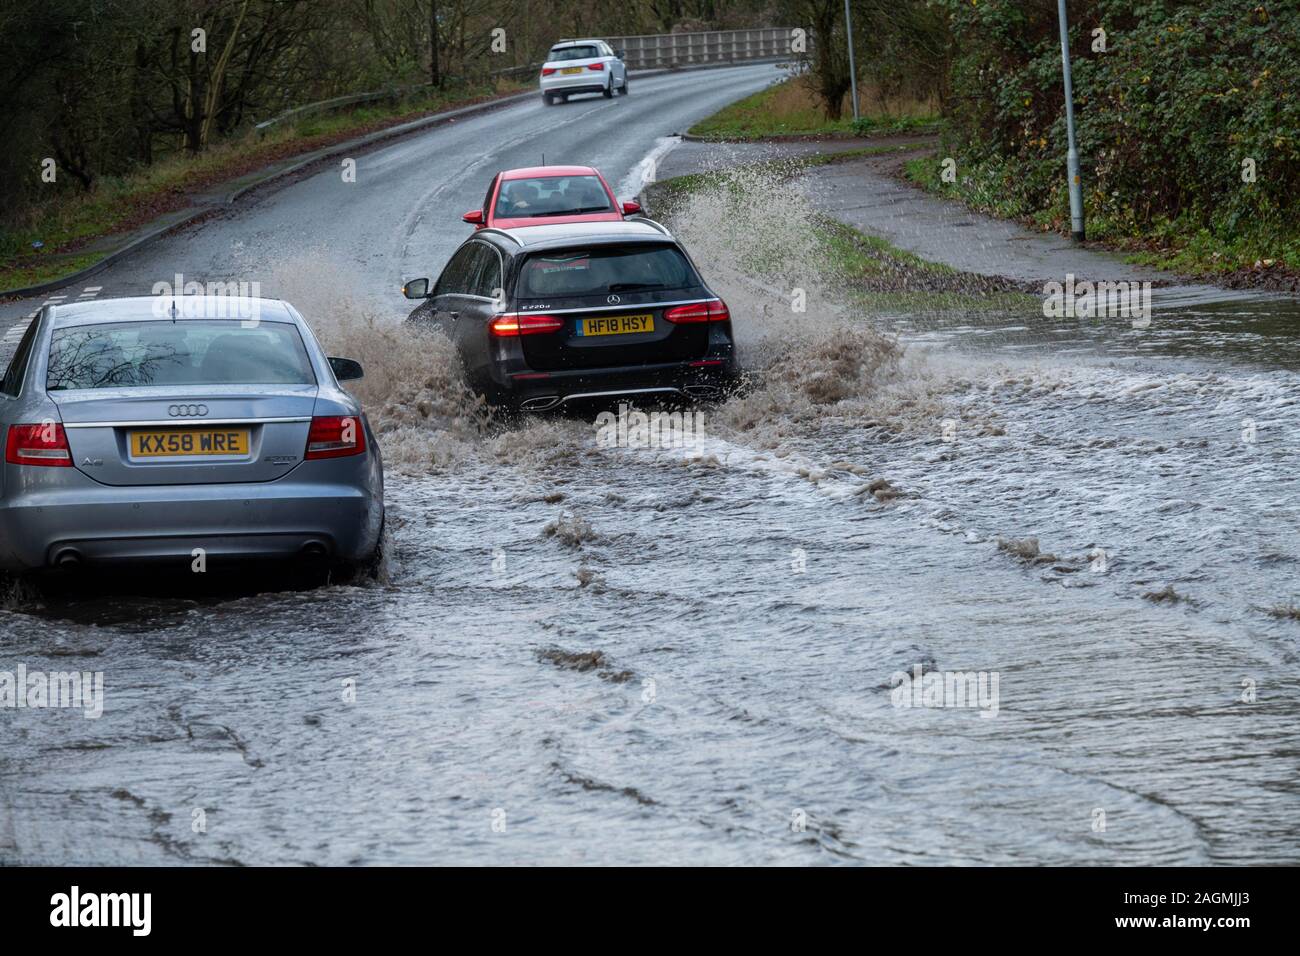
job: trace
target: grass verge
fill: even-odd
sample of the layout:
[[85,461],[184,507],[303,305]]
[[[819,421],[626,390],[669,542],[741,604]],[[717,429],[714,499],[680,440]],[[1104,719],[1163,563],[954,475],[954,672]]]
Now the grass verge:
[[[944,263],[930,261],[898,247],[881,238],[860,231],[827,215],[814,216],[812,229],[821,259],[827,263],[830,273],[844,278],[847,295],[866,312],[1020,312],[1039,309],[1039,300],[1008,279],[964,273]],[[715,188],[741,188],[734,177],[736,166],[727,170],[685,175],[653,184],[646,192],[650,210],[655,217],[669,220],[684,211],[693,193]],[[807,169],[859,155],[892,152],[917,147],[882,147],[749,164],[746,169],[773,173],[777,182],[792,180]]]
[[[769,171],[792,177],[805,170],[863,157],[905,153],[930,147],[930,142],[919,142],[914,144],[897,144],[856,148],[807,156],[758,161],[744,166],[744,168],[762,172]],[[654,183],[647,191],[654,203],[655,217],[667,218],[677,208],[677,204],[695,191],[724,181],[727,173],[723,171],[687,174]]]
[[837,137],[932,132],[938,129],[939,121],[935,104],[903,98],[887,100],[865,90],[860,96],[860,120],[854,123],[851,109],[838,120],[829,120],[818,102],[806,77],[795,77],[781,82],[727,106],[690,128],[689,134],[711,140],[755,140],[777,137]]

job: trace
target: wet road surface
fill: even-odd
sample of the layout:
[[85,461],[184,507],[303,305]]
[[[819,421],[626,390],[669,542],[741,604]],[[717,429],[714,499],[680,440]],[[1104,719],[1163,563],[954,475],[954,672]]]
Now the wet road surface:
[[[1300,856],[1300,679],[1297,674],[1300,400],[1294,304],[1274,299],[1159,307],[1148,329],[1112,320],[1047,321],[1037,309],[871,311],[814,260],[808,200],[759,182],[744,221],[726,221],[707,195],[674,224],[732,309],[753,382],[746,394],[704,410],[704,438],[689,448],[600,447],[589,415],[483,426],[458,394],[445,344],[400,328],[401,304],[376,299],[369,270],[402,248],[405,225],[392,227],[387,252],[355,274],[348,260],[291,249],[267,265],[279,289],[313,317],[332,353],[357,355],[369,372],[361,387],[388,461],[389,553],[380,581],[257,593],[266,581],[240,582],[227,594],[94,588],[49,596],[18,588],[0,609],[0,669],[103,671],[105,708],[97,720],[70,709],[0,710],[0,859],[8,862],[324,864],[373,863],[1295,863]],[[996,674],[998,695],[985,706],[898,706],[897,676],[917,670]],[[809,311],[796,319],[761,288],[808,287]],[[758,241],[781,253],[756,277],[743,252]]]

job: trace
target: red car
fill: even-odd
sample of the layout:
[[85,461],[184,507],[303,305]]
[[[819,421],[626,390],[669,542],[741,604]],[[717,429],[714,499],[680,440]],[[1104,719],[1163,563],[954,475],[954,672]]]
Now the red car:
[[501,171],[492,179],[481,209],[468,210],[461,218],[479,229],[489,227],[508,229],[533,225],[587,222],[618,221],[642,211],[640,205],[634,201],[619,202],[603,177],[595,168],[584,166],[541,166]]

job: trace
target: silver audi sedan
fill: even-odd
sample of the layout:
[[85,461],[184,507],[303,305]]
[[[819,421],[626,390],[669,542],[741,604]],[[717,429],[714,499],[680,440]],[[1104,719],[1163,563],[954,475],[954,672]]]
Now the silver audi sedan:
[[338,383],[362,377],[361,365],[348,359],[327,358],[301,315],[289,303],[268,299],[179,296],[112,299],[45,307],[31,322],[17,345],[0,388],[0,425],[6,454],[0,473],[0,569],[15,572],[150,560],[198,569],[270,557],[361,567],[377,558],[384,518],[382,460],[361,404]]

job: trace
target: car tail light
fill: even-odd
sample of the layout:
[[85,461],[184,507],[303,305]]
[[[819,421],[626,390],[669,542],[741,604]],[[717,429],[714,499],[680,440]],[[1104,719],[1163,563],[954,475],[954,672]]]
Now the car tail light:
[[355,416],[314,416],[311,421],[304,460],[342,457],[360,454],[366,450],[364,426],[360,418]]
[[587,69],[594,71],[603,71],[605,67],[603,63],[597,62],[588,65]]
[[41,466],[72,466],[71,455],[63,425],[51,422],[36,424],[16,424],[9,427],[6,445],[6,461],[13,464]]
[[543,68],[541,72],[541,76],[547,76],[552,75],[557,72],[557,68]]
[[542,314],[505,313],[496,317],[489,325],[490,334],[497,337],[503,337],[556,332],[564,327],[564,321],[558,317]]
[[667,310],[664,314],[664,319],[675,324],[729,321],[730,317],[728,308],[723,300],[716,300],[680,306]]

